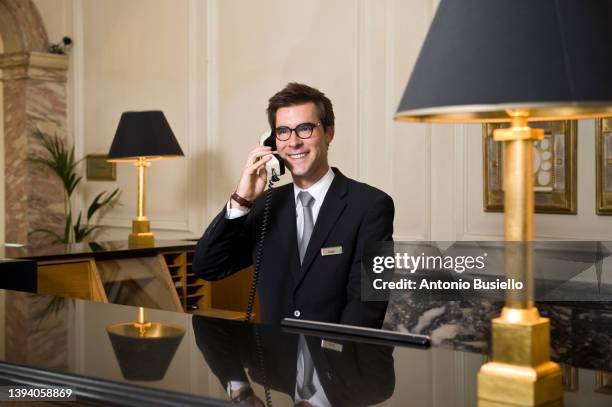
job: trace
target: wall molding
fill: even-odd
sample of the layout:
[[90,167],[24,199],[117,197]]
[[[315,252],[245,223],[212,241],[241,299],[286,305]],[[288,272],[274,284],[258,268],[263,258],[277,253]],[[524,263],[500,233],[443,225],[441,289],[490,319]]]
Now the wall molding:
[[466,190],[468,183],[466,164],[467,160],[467,151],[465,139],[465,125],[455,125],[455,155],[456,159],[454,172],[455,176],[454,182],[457,201],[457,207],[455,211],[455,236],[457,240],[465,240],[468,232],[466,222],[468,214],[468,207]]
[[417,241],[421,242],[428,241],[430,241],[429,240],[426,234],[411,234],[395,235],[394,233],[393,237],[394,241],[398,242]]
[[[395,54],[395,48],[396,44],[395,37],[395,0],[386,0],[385,4],[386,8],[385,19],[385,62],[386,66],[385,75],[385,112],[384,145],[384,157],[391,157],[394,150],[394,136],[393,131],[395,122],[391,119],[394,117],[397,106],[395,90],[395,65],[396,61]],[[388,179],[387,185],[390,187],[389,194],[393,196],[394,190],[394,171],[391,169],[385,174]]]
[[[188,29],[187,74],[186,93],[188,98],[187,127],[187,172],[186,183],[187,187],[186,214],[186,231],[198,235],[204,227],[205,217],[201,208],[205,201],[205,192],[206,186],[199,182],[198,174],[208,170],[205,160],[200,159],[200,154],[205,152],[207,146],[201,136],[205,131],[206,120],[210,120],[210,116],[203,117],[204,108],[203,103],[206,99],[207,87],[206,62],[208,58],[206,43],[202,38],[208,38],[208,24],[204,28],[201,23],[207,23],[207,17],[206,8],[209,2],[205,4],[197,0],[188,0]],[[203,52],[206,46],[206,55]]]
[[[219,21],[219,0],[207,0],[206,5],[206,30],[207,88],[207,101],[206,156],[218,151],[220,137],[218,120],[219,114],[219,39],[220,32]],[[211,220],[216,211],[217,206],[214,199],[214,192],[217,191],[217,179],[215,176],[215,169],[213,166],[213,160],[206,159],[206,179],[205,216],[207,221]]]
[[365,69],[361,66],[367,66],[368,49],[367,42],[363,39],[368,36],[368,27],[366,19],[368,15],[368,2],[365,0],[358,0],[355,10],[355,23],[356,29],[355,36],[354,59],[356,62],[354,68],[355,81],[354,88],[355,96],[354,100],[355,120],[356,133],[357,139],[355,143],[355,154],[357,159],[356,174],[358,180],[363,180],[368,174],[367,140],[364,136],[368,123],[368,119],[366,114],[364,114],[367,103],[366,97],[367,93],[362,90],[367,87],[368,78]]

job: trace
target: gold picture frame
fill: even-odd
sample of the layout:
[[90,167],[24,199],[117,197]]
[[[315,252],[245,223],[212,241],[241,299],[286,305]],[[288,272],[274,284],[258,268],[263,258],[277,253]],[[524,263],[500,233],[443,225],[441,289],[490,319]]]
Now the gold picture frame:
[[605,119],[597,119],[596,122],[596,213],[599,215],[612,215],[612,117]]
[[[537,122],[529,123],[532,127],[544,129],[545,136],[543,140],[534,142],[534,175],[535,213],[576,214],[577,210],[577,121],[569,121],[557,121]],[[502,142],[496,142],[492,137],[494,129],[509,126],[505,124],[496,124],[488,123],[483,125],[484,183],[484,211],[489,212],[503,212],[504,201],[502,165],[503,157]]]
[[107,161],[107,155],[101,154],[90,154],[86,156],[86,179],[89,181],[116,181],[116,163]]
[[596,379],[595,392],[608,394],[612,394],[612,373],[607,372],[603,371],[596,371]]

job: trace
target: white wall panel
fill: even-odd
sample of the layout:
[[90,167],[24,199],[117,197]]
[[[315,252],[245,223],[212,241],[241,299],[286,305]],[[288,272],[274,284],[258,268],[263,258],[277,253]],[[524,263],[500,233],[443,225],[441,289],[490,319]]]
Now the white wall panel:
[[336,134],[330,148],[330,162],[349,176],[354,176],[357,171],[357,101],[358,93],[356,68],[358,17],[358,2],[349,0],[337,1],[281,1],[247,2],[230,0],[219,2],[219,9],[218,141],[217,150],[211,152],[216,168],[217,186],[211,192],[217,199],[217,208],[221,206],[237,183],[248,152],[255,146],[261,133],[269,128],[265,113],[268,98],[291,81],[302,82],[318,88],[327,94],[333,102],[336,119]]
[[[98,1],[88,0],[82,2],[83,49],[82,106],[85,153],[106,153],[110,147],[121,113],[130,110],[163,110],[175,134],[187,157],[191,157],[189,138],[190,90],[188,24],[188,1],[140,0],[126,2],[118,0]],[[178,160],[154,162],[148,170],[147,199],[147,214],[154,222],[154,226],[187,231],[188,225],[189,166],[188,160]],[[86,203],[101,190],[110,190],[118,185],[123,192],[121,199],[123,205],[110,212],[103,222],[115,226],[128,226],[135,213],[136,203],[136,170],[131,164],[117,164],[117,182],[88,182],[85,191]]]
[[[392,122],[392,152],[389,163],[392,167],[392,195],[396,205],[395,236],[398,240],[415,239],[419,240],[428,239],[430,235],[431,207],[431,159],[432,149],[431,136],[432,132],[430,124],[420,124]],[[393,102],[389,121],[398,105],[426,34],[433,12],[431,3],[415,0],[393,2],[393,66],[389,97]]]

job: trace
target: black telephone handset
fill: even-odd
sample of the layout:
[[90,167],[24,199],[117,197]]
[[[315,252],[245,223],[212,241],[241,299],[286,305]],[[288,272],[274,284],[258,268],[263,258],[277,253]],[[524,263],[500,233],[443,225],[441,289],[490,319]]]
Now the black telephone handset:
[[[265,193],[263,214],[261,224],[259,230],[259,240],[257,244],[257,249],[254,261],[254,271],[251,286],[249,291],[249,295],[246,313],[246,321],[251,322],[255,298],[259,277],[260,266],[262,258],[264,242],[270,213],[270,204],[273,184],[279,180],[279,177],[285,173],[285,164],[281,157],[275,153],[272,159],[265,164],[266,170],[268,173],[268,188]],[[273,151],[277,151],[276,138],[273,130],[267,131],[260,137],[260,145],[271,147]]]
[[[266,170],[267,170],[269,179],[274,179],[274,182],[278,181],[278,176],[285,174],[285,164],[279,154],[272,154],[273,158],[266,163]],[[266,131],[262,136],[260,140],[260,145],[271,147],[273,151],[277,151],[276,139],[274,131]]]

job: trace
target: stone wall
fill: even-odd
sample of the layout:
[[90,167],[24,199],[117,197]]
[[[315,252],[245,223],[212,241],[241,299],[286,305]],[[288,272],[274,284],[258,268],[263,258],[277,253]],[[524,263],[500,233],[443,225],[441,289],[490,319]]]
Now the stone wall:
[[5,193],[5,238],[6,242],[40,245],[50,242],[46,235],[31,232],[37,229],[49,229],[61,234],[63,228],[64,201],[61,182],[48,168],[32,162],[28,159],[42,150],[33,135],[36,129],[66,139],[67,105],[66,84],[67,56],[44,53],[48,44],[46,32],[38,11],[30,0],[0,0],[0,33],[4,46],[4,54],[0,54],[1,79],[4,92]]

